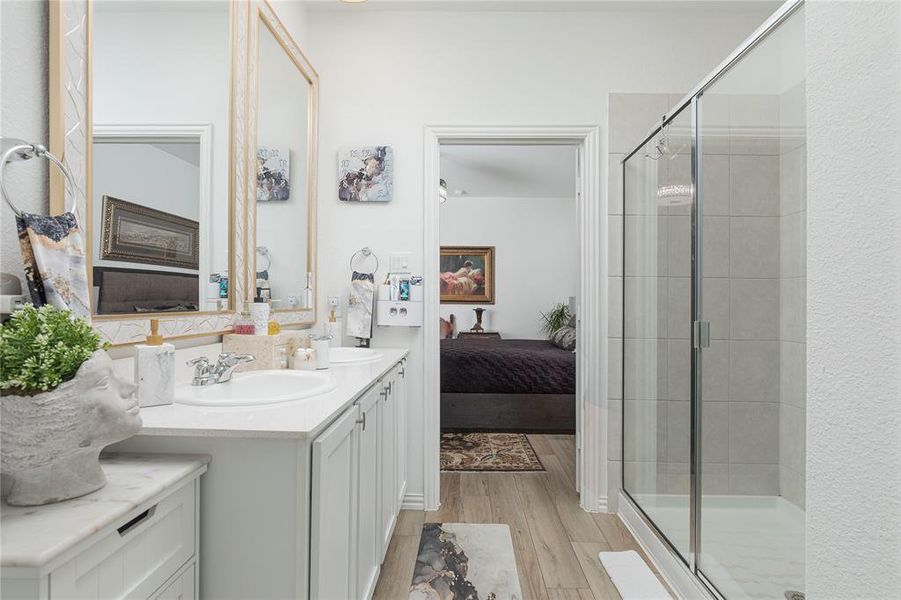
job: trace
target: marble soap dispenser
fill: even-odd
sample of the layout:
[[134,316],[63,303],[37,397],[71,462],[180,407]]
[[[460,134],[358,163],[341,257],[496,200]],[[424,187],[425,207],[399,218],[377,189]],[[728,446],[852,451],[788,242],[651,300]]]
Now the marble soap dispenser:
[[175,364],[175,349],[173,345],[168,343],[163,343],[163,338],[159,333],[159,319],[150,319],[150,333],[146,339],[146,344],[135,345],[135,382],[137,386],[137,398],[140,407],[145,407],[172,404],[174,400]]

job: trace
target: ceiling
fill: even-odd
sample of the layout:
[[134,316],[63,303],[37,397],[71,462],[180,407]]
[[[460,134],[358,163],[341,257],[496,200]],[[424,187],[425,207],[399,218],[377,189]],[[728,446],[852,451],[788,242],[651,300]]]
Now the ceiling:
[[438,10],[497,11],[577,11],[667,10],[708,10],[715,9],[719,11],[740,10],[759,10],[763,8],[774,10],[781,4],[783,0],[368,0],[364,2],[349,3],[338,0],[304,0],[304,4],[309,8],[316,10]]
[[441,150],[440,170],[442,178],[447,182],[449,198],[468,197],[560,198],[573,198],[575,193],[576,147],[559,145],[442,145]]

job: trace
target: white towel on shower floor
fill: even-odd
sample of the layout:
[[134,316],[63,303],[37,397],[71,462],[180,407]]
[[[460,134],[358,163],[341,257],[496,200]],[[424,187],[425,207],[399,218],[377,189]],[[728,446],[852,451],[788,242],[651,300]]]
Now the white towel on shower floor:
[[621,552],[599,552],[599,559],[623,600],[671,600],[671,596],[639,554],[632,550]]

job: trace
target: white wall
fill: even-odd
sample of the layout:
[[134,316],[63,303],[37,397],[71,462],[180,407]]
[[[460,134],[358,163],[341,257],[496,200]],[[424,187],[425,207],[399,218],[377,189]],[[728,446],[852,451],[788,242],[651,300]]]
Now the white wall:
[[[768,10],[732,8],[719,12],[717,2],[702,8],[676,8],[583,12],[450,12],[375,10],[310,11],[307,25],[309,43],[300,42],[321,75],[319,239],[319,303],[324,318],[326,295],[346,296],[350,275],[348,264],[352,252],[368,244],[382,260],[381,276],[385,274],[389,251],[410,252],[412,270],[422,270],[423,128],[426,124],[482,125],[597,124],[606,131],[607,94],[613,91],[687,91],[766,18]],[[337,201],[336,154],[341,145],[391,144],[395,151],[395,200],[389,204],[350,204]],[[423,490],[421,403],[422,337],[420,329],[376,329],[374,345],[409,347],[411,380],[409,492],[411,500]]]
[[223,272],[228,268],[229,146],[229,112],[230,100],[229,61],[230,57],[228,4],[224,2],[206,3],[201,10],[154,8],[152,3],[145,3],[146,9],[112,9],[109,2],[94,4],[93,27],[93,121],[99,124],[212,123],[212,185],[210,222],[200,224],[210,228],[210,265],[213,272]]
[[[47,144],[49,140],[47,71],[48,57],[47,39],[48,9],[46,2],[0,2],[0,87],[0,136],[17,138]],[[11,199],[24,211],[45,214],[49,210],[48,161],[34,159],[7,166],[4,183]],[[13,214],[3,201],[0,205],[0,270],[15,274],[22,282],[23,293],[27,293]]]
[[[494,305],[481,305],[488,310],[482,319],[490,331],[499,331],[505,339],[543,339],[541,312],[548,312],[558,303],[567,303],[569,296],[578,296],[579,249],[576,198],[458,198],[452,197],[440,207],[440,242],[442,246],[495,245],[496,292]],[[441,304],[441,315],[446,319],[451,312],[456,315],[458,331],[468,331],[475,322],[474,304]]]
[[808,215],[807,500],[807,597],[829,599],[862,598],[897,598],[901,589],[901,308],[901,106],[901,7],[897,1],[813,1],[807,3]]

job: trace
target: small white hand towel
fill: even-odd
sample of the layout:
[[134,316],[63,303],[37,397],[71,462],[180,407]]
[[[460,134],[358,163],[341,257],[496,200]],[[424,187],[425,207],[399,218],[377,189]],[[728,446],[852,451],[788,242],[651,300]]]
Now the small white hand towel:
[[631,550],[622,552],[599,552],[599,558],[604,568],[615,585],[623,600],[672,600],[670,595],[653,572],[637,552]]

